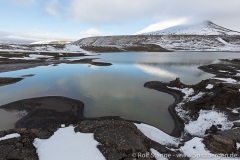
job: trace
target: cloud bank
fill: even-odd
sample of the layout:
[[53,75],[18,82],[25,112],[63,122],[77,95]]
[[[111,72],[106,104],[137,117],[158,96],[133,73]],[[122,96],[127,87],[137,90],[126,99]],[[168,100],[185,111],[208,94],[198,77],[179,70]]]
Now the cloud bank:
[[212,20],[218,23],[223,24],[227,21],[226,26],[233,26],[232,28],[239,27],[240,23],[239,19],[240,11],[240,0],[233,0],[229,1],[223,0],[162,0],[113,0],[98,0],[100,1],[92,0],[70,0],[63,13],[67,18],[73,19],[80,22],[96,24],[116,23],[133,22],[137,21],[142,22],[150,21],[155,22],[165,21],[171,19],[186,18],[194,22],[199,22],[207,20]]

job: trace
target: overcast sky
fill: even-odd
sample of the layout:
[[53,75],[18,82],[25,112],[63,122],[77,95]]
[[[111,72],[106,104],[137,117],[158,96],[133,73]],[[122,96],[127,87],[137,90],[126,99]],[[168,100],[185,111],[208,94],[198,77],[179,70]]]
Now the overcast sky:
[[1,21],[0,30],[0,41],[6,37],[11,39],[22,38],[37,40],[43,40],[47,39],[56,40],[76,40],[82,37],[101,35],[117,35],[134,34],[150,25],[155,24],[161,29],[165,27],[182,23],[198,23],[206,20],[210,20],[219,25],[235,30],[240,31],[240,0],[0,0],[0,17]]

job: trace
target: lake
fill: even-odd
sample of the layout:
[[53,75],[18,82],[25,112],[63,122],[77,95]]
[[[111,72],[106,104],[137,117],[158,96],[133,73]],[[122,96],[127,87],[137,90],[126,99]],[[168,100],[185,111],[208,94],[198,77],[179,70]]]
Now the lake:
[[[162,53],[140,52],[127,52],[125,53],[107,53],[97,54],[92,57],[101,58],[97,61],[109,62],[113,64],[112,66],[104,66],[99,67],[86,64],[61,64],[57,66],[44,66],[16,71],[0,73],[0,77],[19,77],[23,75],[36,74],[32,77],[28,77],[21,81],[15,84],[0,87],[0,105],[23,99],[46,96],[63,96],[75,99],[81,100],[85,105],[84,113],[86,117],[115,116],[120,116],[128,119],[141,121],[154,126],[168,133],[172,131],[174,123],[168,111],[168,106],[174,102],[173,96],[157,91],[149,89],[143,87],[144,83],[148,81],[163,81],[168,82],[175,79],[176,77],[180,77],[181,81],[188,84],[194,84],[213,76],[198,69],[197,66],[215,63],[222,63],[217,59],[240,58],[240,53],[234,52],[166,52]],[[0,130],[12,128],[16,118],[16,113],[9,113],[0,109]]]

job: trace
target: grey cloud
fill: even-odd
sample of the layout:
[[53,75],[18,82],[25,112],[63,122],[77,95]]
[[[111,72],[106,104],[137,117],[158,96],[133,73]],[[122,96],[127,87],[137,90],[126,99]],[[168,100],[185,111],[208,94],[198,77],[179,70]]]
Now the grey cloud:
[[98,24],[101,23],[105,24],[108,23],[119,23],[139,21],[151,21],[156,22],[165,20],[169,19],[184,18],[188,18],[193,21],[198,22],[206,20],[212,20],[218,22],[224,22],[224,20],[228,20],[228,26],[236,29],[240,28],[239,24],[236,24],[236,21],[239,21],[240,9],[240,0],[233,0],[229,1],[223,0],[113,0],[98,0],[100,1],[92,0],[71,0],[66,8],[62,14],[67,17],[81,22]]

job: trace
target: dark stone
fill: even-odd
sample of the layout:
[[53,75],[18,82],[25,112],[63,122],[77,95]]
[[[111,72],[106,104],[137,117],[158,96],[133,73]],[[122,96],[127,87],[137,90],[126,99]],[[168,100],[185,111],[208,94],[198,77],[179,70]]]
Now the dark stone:
[[235,151],[235,145],[234,141],[228,138],[217,135],[210,135],[206,137],[205,137],[203,141],[208,150],[210,150],[212,153],[217,154],[222,154],[220,153],[225,154],[234,153]]
[[208,128],[205,132],[205,134],[214,133],[212,134],[216,133],[218,132],[216,131],[219,131],[218,127],[216,125],[212,125],[209,130]]
[[234,128],[239,127],[240,127],[240,122],[234,122],[233,124],[235,125],[233,126]]

